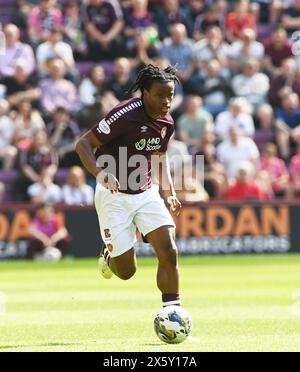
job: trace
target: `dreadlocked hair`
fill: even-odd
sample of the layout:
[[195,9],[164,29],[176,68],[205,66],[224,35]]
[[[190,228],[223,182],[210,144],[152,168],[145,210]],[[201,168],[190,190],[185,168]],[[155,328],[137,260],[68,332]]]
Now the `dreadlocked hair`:
[[167,68],[163,69],[160,68],[151,64],[150,64],[143,69],[139,73],[135,83],[129,90],[130,94],[139,90],[141,90],[143,95],[145,89],[148,90],[150,89],[154,81],[157,81],[165,83],[172,82],[176,84],[180,84],[180,81],[176,74],[178,73],[176,67],[169,65]]

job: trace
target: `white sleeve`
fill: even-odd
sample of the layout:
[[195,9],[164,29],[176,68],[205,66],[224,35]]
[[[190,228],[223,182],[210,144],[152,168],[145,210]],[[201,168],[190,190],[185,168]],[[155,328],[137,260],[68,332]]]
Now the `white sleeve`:
[[248,95],[252,93],[251,90],[251,82],[247,79],[246,79],[244,75],[241,74],[236,76],[232,79],[232,88],[234,92],[237,97],[243,97]]
[[68,185],[64,185],[61,190],[61,201],[66,204],[68,205],[72,204],[72,201],[70,197],[69,198],[70,193],[69,189],[70,190]]
[[260,158],[260,154],[257,146],[253,140],[249,138],[248,145],[248,149],[252,160],[258,160]]
[[227,138],[230,125],[228,125],[228,122],[226,113],[222,113],[218,115],[216,119],[215,130],[216,135],[222,140],[224,140]]
[[37,49],[36,53],[36,57],[38,65],[39,67],[42,63],[43,64],[46,62],[48,55],[47,49],[45,44],[40,44]]
[[28,196],[31,198],[33,198],[39,195],[40,195],[41,191],[40,187],[39,187],[40,185],[36,183],[32,184],[32,185],[28,187],[27,192]]
[[62,202],[63,198],[62,191],[61,187],[57,185],[56,184],[54,188],[53,186],[53,195],[55,199],[55,202],[58,203]]
[[227,57],[234,59],[236,59],[240,57],[241,51],[241,46],[239,41],[237,42],[235,42],[228,47],[227,53]]
[[90,105],[94,104],[95,100],[94,95],[94,89],[90,81],[87,78],[83,80],[79,87],[79,98],[81,103],[86,106],[90,106]]
[[265,54],[265,49],[263,44],[258,42],[257,47],[257,57],[260,61],[261,60],[264,58]]
[[86,201],[85,199],[87,205],[93,205],[94,201],[94,192],[93,188],[88,185],[86,185],[84,191],[85,197]]
[[224,164],[224,149],[223,151],[224,147],[224,145],[222,142],[221,144],[217,146],[216,151],[216,155],[218,160],[223,164]]
[[245,122],[246,126],[245,127],[246,135],[250,137],[254,136],[255,132],[255,126],[254,121],[251,115],[247,115],[246,117],[245,115]]
[[28,71],[28,72],[30,75],[35,71],[36,67],[36,58],[33,50],[31,46],[27,44],[26,43],[25,50],[26,50],[25,55],[21,58],[23,58],[26,60],[27,64],[26,63]]
[[269,77],[262,73],[259,73],[259,76],[257,80],[257,84],[255,84],[255,93],[261,95],[265,94],[269,91],[270,87],[270,82]]
[[75,64],[73,53],[72,49],[70,45],[66,43],[64,43],[60,45],[60,51],[64,57],[64,59],[67,64],[67,65],[74,66]]

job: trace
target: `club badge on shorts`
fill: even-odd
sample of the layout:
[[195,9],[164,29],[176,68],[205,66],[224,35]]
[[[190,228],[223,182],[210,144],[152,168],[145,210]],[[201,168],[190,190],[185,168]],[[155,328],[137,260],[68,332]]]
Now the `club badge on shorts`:
[[111,253],[113,250],[113,245],[112,244],[108,244],[106,245],[109,252]]

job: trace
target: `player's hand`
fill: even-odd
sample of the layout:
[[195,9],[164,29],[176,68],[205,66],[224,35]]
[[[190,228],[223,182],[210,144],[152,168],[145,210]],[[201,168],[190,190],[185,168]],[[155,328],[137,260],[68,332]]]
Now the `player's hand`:
[[177,216],[179,215],[182,208],[182,204],[181,203],[176,196],[169,196],[167,200],[170,206],[171,213]]
[[102,171],[96,176],[97,182],[110,191],[114,194],[119,192],[120,190],[120,184],[119,182],[113,174],[107,173],[103,171]]
[[47,247],[53,246],[52,241],[50,238],[46,237],[43,239],[42,238],[42,242],[46,248]]

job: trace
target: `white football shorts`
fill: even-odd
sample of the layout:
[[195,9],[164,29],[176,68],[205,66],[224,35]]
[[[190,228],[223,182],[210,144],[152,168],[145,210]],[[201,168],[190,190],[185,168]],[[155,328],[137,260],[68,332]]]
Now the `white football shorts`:
[[163,226],[170,226],[175,228],[174,221],[158,191],[156,184],[146,191],[140,194],[131,195],[122,193],[113,194],[101,185],[97,184],[95,195],[95,206],[97,211],[100,227],[101,234],[102,238],[110,252],[111,257],[117,257],[125,253],[134,247],[134,243],[137,241],[136,234],[137,229],[145,236],[151,232]]

